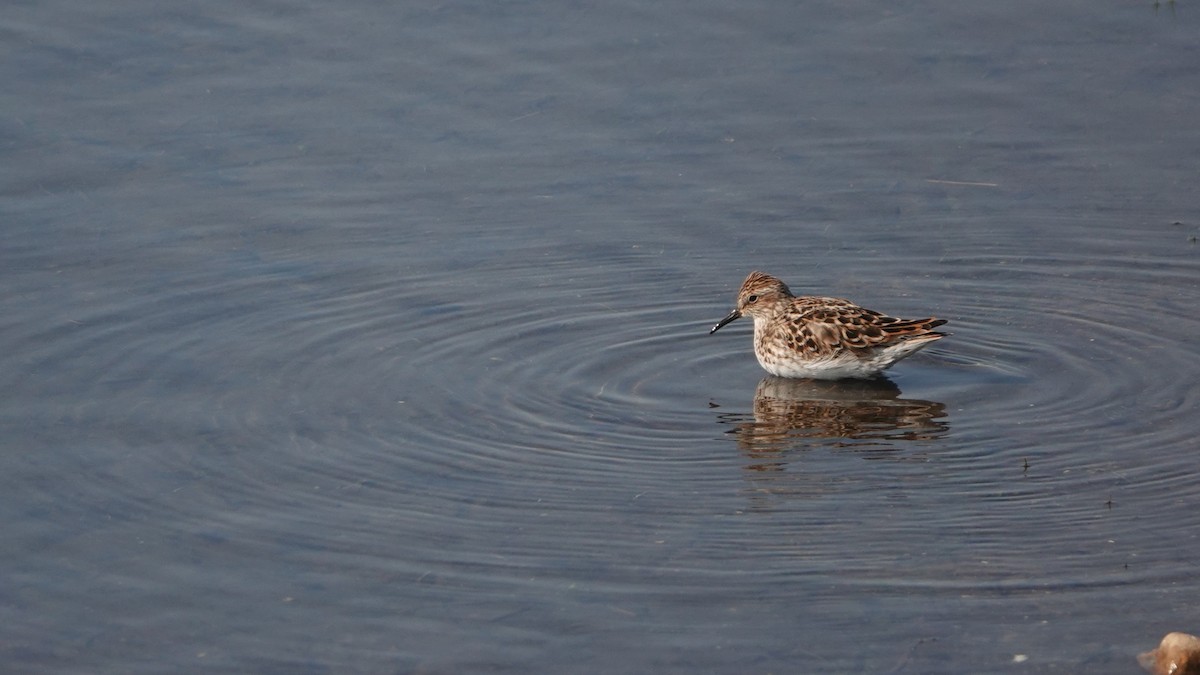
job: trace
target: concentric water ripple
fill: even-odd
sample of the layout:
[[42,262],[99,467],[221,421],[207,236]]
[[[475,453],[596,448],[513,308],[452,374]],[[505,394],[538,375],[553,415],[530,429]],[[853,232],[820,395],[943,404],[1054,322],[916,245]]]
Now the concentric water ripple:
[[[142,401],[126,415],[160,427],[177,417],[203,419],[166,394],[180,382],[189,382],[188,401],[208,412],[207,425],[250,445],[272,437],[281,422],[316,435],[385,433],[402,427],[408,468],[442,466],[448,470],[518,467],[543,454],[570,460],[540,465],[542,472],[598,476],[607,472],[634,473],[639,465],[704,459],[721,447],[706,443],[723,435],[721,413],[751,414],[758,377],[745,330],[719,338],[705,334],[728,300],[724,295],[663,294],[661,275],[614,285],[619,269],[521,285],[496,268],[504,283],[473,282],[470,290],[437,273],[342,289],[294,269],[266,270],[232,279],[222,275],[169,278],[151,294],[105,297],[89,291],[70,323],[34,328],[22,338],[29,368],[53,387],[90,383],[86,403],[69,414],[81,417],[108,390]],[[946,405],[937,394],[970,399],[990,390],[988,415],[956,418],[954,409],[926,416],[976,438],[955,450],[973,457],[1034,456],[1054,467],[1062,452],[1040,453],[1037,446],[1087,445],[1106,424],[1122,433],[1106,439],[1104,456],[1139,449],[1139,430],[1153,433],[1154,445],[1184,442],[1187,427],[1160,423],[1195,407],[1194,315],[1185,311],[1186,298],[1154,289],[1187,287],[1196,269],[1192,261],[1094,260],[1003,256],[945,261],[939,269],[936,312],[951,319],[952,338],[897,367],[894,376],[905,387],[914,375],[926,388],[927,407]],[[263,387],[238,380],[242,370],[264,373],[273,400],[262,400]],[[72,355],[85,356],[96,372],[72,372]],[[821,433],[836,441],[849,435],[833,426]],[[1005,284],[989,271],[1002,267]],[[343,392],[326,400],[321,391]]]

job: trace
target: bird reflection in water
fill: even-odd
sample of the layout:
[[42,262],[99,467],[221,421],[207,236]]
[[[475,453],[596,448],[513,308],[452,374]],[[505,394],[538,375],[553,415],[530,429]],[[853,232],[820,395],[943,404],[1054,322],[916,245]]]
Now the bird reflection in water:
[[767,377],[760,382],[755,393],[752,416],[742,413],[723,413],[718,416],[721,423],[733,426],[727,433],[735,435],[738,447],[751,461],[746,468],[761,472],[782,471],[787,467],[790,451],[818,448],[851,449],[873,457],[893,455],[911,443],[938,438],[948,430],[944,405],[936,402],[901,398],[900,389],[888,379],[826,381]]

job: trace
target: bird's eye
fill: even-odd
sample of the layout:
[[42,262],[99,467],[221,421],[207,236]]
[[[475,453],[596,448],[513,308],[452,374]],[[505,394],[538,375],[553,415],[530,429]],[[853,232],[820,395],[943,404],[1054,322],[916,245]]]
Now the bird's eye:
[[751,304],[757,301],[759,296],[755,295],[751,295],[747,297],[747,304]]

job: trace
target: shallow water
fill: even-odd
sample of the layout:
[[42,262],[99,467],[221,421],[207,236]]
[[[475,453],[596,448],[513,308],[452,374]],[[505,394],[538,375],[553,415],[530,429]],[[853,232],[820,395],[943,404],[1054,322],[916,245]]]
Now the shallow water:
[[[1197,15],[1188,5],[838,3],[464,4],[386,8],[373,3],[214,3],[176,7],[126,1],[90,6],[53,2],[11,6],[4,14],[0,133],[0,392],[4,588],[0,601],[0,664],[6,672],[895,672],[1138,672],[1134,656],[1171,630],[1198,631],[1200,482],[1195,470],[1200,268],[1194,184],[1200,147]],[[748,321],[707,336],[751,268],[777,274],[799,292],[844,296],[893,315],[946,317],[951,336],[896,366],[886,382],[829,384],[768,379],[752,358]]]

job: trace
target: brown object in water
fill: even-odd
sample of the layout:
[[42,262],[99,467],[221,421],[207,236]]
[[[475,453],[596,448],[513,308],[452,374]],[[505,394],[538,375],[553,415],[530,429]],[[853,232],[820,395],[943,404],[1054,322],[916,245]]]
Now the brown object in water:
[[1155,675],[1200,675],[1200,638],[1184,633],[1175,632],[1165,635],[1158,648],[1139,655],[1138,660],[1141,666]]

